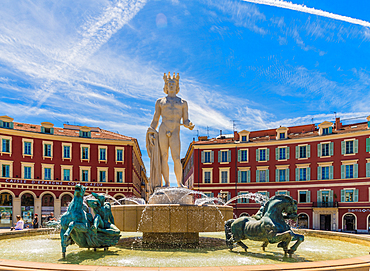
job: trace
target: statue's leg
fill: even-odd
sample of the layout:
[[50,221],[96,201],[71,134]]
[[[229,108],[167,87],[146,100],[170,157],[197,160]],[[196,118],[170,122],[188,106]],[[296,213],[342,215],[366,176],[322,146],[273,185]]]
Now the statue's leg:
[[61,229],[60,235],[61,239],[62,255],[63,258],[65,258],[66,248],[67,244],[66,246],[66,241],[65,241],[67,237],[64,236],[66,230],[62,228]]
[[181,145],[179,132],[180,128],[178,127],[173,131],[172,135],[169,140],[169,145],[171,149],[171,154],[174,164],[174,172],[176,176],[178,187],[186,187],[181,183],[182,179],[182,166],[180,158]]
[[285,255],[286,256],[289,251],[288,246],[292,238],[291,231],[285,231],[287,232],[280,233],[276,235],[276,239],[277,237],[280,242],[277,246],[283,248]]
[[225,230],[226,244],[229,249],[232,250],[234,246],[233,245],[234,241],[233,239],[233,235],[231,229],[231,225],[234,221],[234,219],[229,219],[225,224]]
[[298,241],[290,248],[288,253],[291,254],[292,254],[296,251],[298,247],[304,240],[304,236],[302,235],[293,233],[293,239]]
[[245,245],[242,241],[238,241],[237,244],[240,245],[247,253],[248,246]]
[[268,245],[269,244],[268,240],[266,241],[262,244],[262,248],[264,252],[265,250],[265,249]]
[[[168,186],[169,186],[169,171],[168,160],[169,144],[169,140],[166,134],[165,128],[162,128],[162,125],[159,130],[159,144],[161,160],[161,172],[163,177],[165,181],[165,185]],[[160,180],[161,186],[162,184],[162,180]]]

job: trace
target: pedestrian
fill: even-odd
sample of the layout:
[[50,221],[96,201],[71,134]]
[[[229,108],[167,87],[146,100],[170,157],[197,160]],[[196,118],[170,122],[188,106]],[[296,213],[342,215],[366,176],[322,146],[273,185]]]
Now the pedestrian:
[[24,228],[24,222],[21,216],[19,215],[16,216],[17,222],[15,225],[15,227],[11,227],[10,231],[11,229],[11,231],[14,230],[23,230]]
[[34,229],[35,229],[39,228],[39,224],[38,215],[37,212],[34,216],[34,218],[32,224]]

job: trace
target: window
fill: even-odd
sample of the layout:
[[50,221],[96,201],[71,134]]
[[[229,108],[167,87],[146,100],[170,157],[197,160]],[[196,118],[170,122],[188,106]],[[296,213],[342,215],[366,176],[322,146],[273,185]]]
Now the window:
[[299,168],[299,181],[306,181],[307,179],[307,168]]
[[220,183],[229,183],[229,169],[227,168],[220,168],[219,171],[220,181],[219,179]]
[[44,157],[52,157],[52,145],[48,143],[49,144],[45,144],[44,142]]
[[356,139],[352,140],[348,140],[344,141],[341,142],[342,154],[344,155],[349,154],[353,154],[358,153],[358,140],[354,140]]
[[117,171],[116,174],[116,182],[119,183],[123,183],[123,172],[121,171]]
[[81,131],[81,129],[79,133],[80,137],[87,138],[91,138],[91,131]]
[[238,182],[241,183],[249,183],[250,181],[250,171],[248,170],[239,170],[238,173]]
[[71,170],[69,169],[63,169],[63,180],[65,181],[69,181],[71,180],[70,176]]
[[276,160],[284,160],[289,159],[289,147],[278,147],[280,148],[276,148]]
[[8,139],[2,139],[2,152],[9,153],[10,153],[10,140]]
[[310,202],[310,191],[299,191],[299,203],[306,203]]
[[123,162],[123,149],[117,149],[116,152],[116,160],[119,162]]
[[89,159],[89,148],[87,147],[82,147],[82,159],[87,160]]
[[328,135],[329,133],[329,128],[323,128],[323,135]]
[[244,149],[245,150],[238,150],[238,161],[241,162],[248,162],[248,150]]
[[10,122],[3,122],[3,123],[2,127],[5,128],[10,128],[11,127]]
[[71,158],[71,153],[70,151],[71,147],[66,145],[64,145],[63,148],[63,158]]
[[82,170],[82,181],[86,182],[90,179],[88,178],[89,176],[89,170]]
[[28,166],[25,166],[24,169],[24,179],[31,179],[31,176],[32,168]]
[[225,150],[227,151],[219,151],[218,154],[219,156],[218,157],[219,161],[217,161],[223,163],[226,162],[230,162],[231,160],[231,151],[229,150]]
[[[245,197],[242,197],[238,199],[238,203],[249,203],[249,199]],[[246,195],[249,193],[247,192],[240,192],[239,191],[238,196]]]
[[332,156],[333,154],[333,142],[330,142],[326,143],[322,143],[318,144],[318,157],[325,157]]
[[106,150],[107,152],[106,148],[100,148],[99,151],[99,160],[104,161],[106,161]]
[[321,167],[321,174],[322,174],[320,179],[324,180],[329,179],[333,179],[331,178],[330,177],[330,167],[328,166],[325,166]]
[[99,172],[99,182],[106,182],[106,171],[102,170],[100,171]]
[[267,169],[257,169],[256,172],[256,182],[269,182],[269,170]]
[[351,160],[349,161],[342,161],[341,172],[341,178],[343,179],[354,178],[358,178],[358,164],[354,161],[358,161],[356,160]]
[[277,191],[276,190],[275,195],[288,195],[289,197],[290,193],[290,192],[286,190],[280,191],[281,190]]
[[25,155],[29,155],[33,154],[31,152],[31,147],[32,143],[30,142],[26,142],[28,141],[24,142],[24,153]]
[[358,189],[353,189],[353,188],[351,189],[345,189],[341,190],[341,202],[358,202]]
[[298,159],[302,159],[309,158],[310,156],[310,145],[299,145],[301,146],[296,146],[296,158]]
[[51,180],[51,168],[44,168],[44,179],[47,180]]
[[246,142],[247,140],[247,136],[242,136],[242,142]]
[[333,201],[333,190],[321,190],[317,191],[317,197],[318,207],[332,207],[334,206]]
[[287,168],[277,168],[276,171],[276,182],[281,182],[288,181],[289,179],[289,169]]
[[214,161],[214,156],[213,151],[202,151],[201,154],[201,162],[204,163],[213,163]]
[[353,178],[353,165],[345,165],[345,177],[348,178]]
[[370,160],[367,160],[366,167],[366,177],[370,177]]
[[10,177],[10,165],[3,164],[2,167],[2,177]]
[[284,139],[285,137],[285,133],[280,133],[279,136],[280,139]]
[[204,175],[205,176],[204,179],[204,183],[211,183],[211,172],[205,172]]
[[256,160],[259,161],[268,161],[269,159],[269,149],[263,148],[265,149],[257,149],[256,152]]
[[266,191],[258,191],[257,193],[261,194],[262,195],[267,197],[268,199],[270,197],[270,193]]

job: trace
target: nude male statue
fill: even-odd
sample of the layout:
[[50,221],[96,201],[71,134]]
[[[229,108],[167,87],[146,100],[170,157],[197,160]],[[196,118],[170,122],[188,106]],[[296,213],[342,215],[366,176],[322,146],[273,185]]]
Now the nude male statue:
[[[153,119],[147,133],[147,146],[148,154],[151,160],[150,180],[153,192],[155,187],[162,186],[162,174],[165,181],[165,186],[169,186],[169,170],[168,161],[169,147],[171,150],[171,155],[174,162],[174,170],[179,188],[183,187],[182,180],[182,167],[180,159],[180,152],[181,148],[180,137],[180,126],[182,125],[193,131],[194,125],[188,118],[188,107],[187,102],[176,95],[179,91],[179,73],[175,78],[175,72],[172,78],[170,73],[168,73],[168,77],[165,73],[163,78],[165,82],[164,91],[168,96],[156,100],[155,111]],[[157,133],[156,129],[158,125],[160,117],[163,117]],[[180,122],[182,118],[183,123]]]

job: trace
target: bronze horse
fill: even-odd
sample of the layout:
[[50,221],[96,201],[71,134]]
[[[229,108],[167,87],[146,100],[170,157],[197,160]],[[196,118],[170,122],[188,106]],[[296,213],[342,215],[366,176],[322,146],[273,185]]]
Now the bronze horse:
[[[297,219],[297,201],[291,197],[286,195],[278,195],[270,198],[253,217],[240,217],[236,219],[230,219],[225,224],[226,243],[229,249],[232,250],[235,242],[247,251],[248,247],[241,240],[248,239],[263,242],[262,247],[264,251],[269,243],[278,243],[278,247],[283,248],[285,255],[289,254],[290,256],[296,251],[298,247],[304,240],[304,236],[293,232],[289,225],[285,221],[285,219]],[[289,243],[296,240],[297,242],[290,248],[288,248]]]

